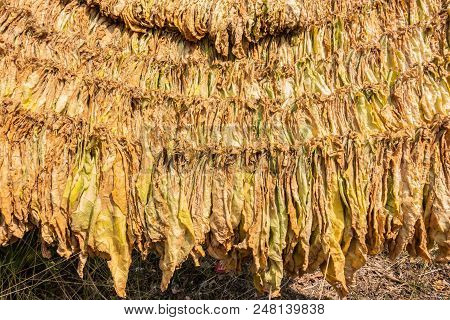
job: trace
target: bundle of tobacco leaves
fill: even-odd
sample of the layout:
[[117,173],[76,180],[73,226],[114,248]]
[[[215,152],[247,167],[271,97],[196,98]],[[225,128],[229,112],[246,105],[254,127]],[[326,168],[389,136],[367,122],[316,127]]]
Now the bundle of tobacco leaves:
[[298,276],[321,269],[326,279],[344,296],[355,272],[365,263],[367,257],[387,249],[393,259],[404,251],[430,261],[430,248],[438,246],[439,261],[450,262],[450,65],[449,0],[73,0],[0,0],[0,245],[6,245],[24,236],[31,228],[39,228],[45,256],[53,246],[62,257],[80,256],[79,273],[91,254],[106,258],[119,296],[124,296],[132,250],[138,250],[145,257],[151,250],[158,253],[163,274],[161,289],[166,289],[174,272],[188,257],[199,263],[206,253],[220,260],[227,270],[240,271],[245,260],[250,260],[256,289],[276,295],[284,276]]

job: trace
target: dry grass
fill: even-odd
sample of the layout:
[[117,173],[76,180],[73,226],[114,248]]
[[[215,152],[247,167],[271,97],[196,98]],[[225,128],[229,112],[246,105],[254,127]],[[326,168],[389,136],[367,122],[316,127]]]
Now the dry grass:
[[[32,234],[9,247],[0,249],[0,299],[117,299],[106,262],[97,258],[90,259],[85,270],[85,279],[80,279],[76,273],[77,257],[65,260],[54,255],[53,259],[44,259],[36,246],[37,241],[36,236]],[[259,295],[255,292],[249,272],[238,275],[219,274],[214,271],[215,261],[209,258],[205,259],[201,267],[195,268],[189,260],[175,274],[169,290],[163,293],[159,289],[160,273],[157,256],[151,256],[145,262],[135,255],[128,283],[128,298],[133,299],[264,299],[268,297]],[[422,261],[404,256],[393,262],[382,256],[370,257],[368,263],[358,272],[351,292],[347,299],[450,299],[450,264],[426,264]],[[286,280],[283,284],[282,299],[338,299],[337,293],[322,279],[321,274],[317,272],[294,280]]]

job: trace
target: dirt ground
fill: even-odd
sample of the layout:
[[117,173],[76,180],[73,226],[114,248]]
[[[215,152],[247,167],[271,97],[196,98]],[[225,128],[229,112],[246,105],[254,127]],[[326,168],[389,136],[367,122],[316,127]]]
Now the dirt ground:
[[[422,261],[404,256],[393,262],[383,256],[369,257],[368,263],[361,269],[357,273],[349,295],[343,299],[450,299],[450,264],[426,264]],[[218,274],[213,271],[215,261],[209,261],[200,268],[189,267],[179,269],[168,292],[164,294],[154,292],[154,298],[173,299],[267,299],[268,296],[260,295],[255,291],[250,274],[234,276]],[[284,280],[281,299],[339,299],[338,295],[331,285],[324,281],[320,271],[297,279]],[[130,286],[130,297],[133,297],[132,286]],[[131,281],[137,281],[133,275]],[[151,298],[148,294],[144,298]]]
[[[51,259],[44,259],[31,236],[6,248],[0,248],[0,299],[118,299],[114,291],[112,281],[105,261],[95,258],[89,260],[85,269],[85,279],[80,279],[76,273],[77,257],[65,260],[56,256]],[[131,267],[127,289],[128,299],[267,299],[268,295],[259,295],[253,287],[251,275],[247,272],[237,275],[216,273],[214,269],[216,262],[210,258],[204,259],[201,267],[195,267],[188,261],[176,271],[169,289],[163,293],[159,288],[161,273],[158,266],[158,258],[154,255],[143,261],[136,255]],[[405,255],[392,262],[382,255],[368,258],[367,264],[356,273],[355,282],[351,287],[351,293],[344,299],[450,299],[450,264],[427,264],[419,259],[412,259]],[[340,299],[333,288],[324,281],[320,271],[297,279],[286,279],[283,284],[281,299]]]
[[[355,282],[347,299],[450,299],[450,266],[447,264],[426,264],[422,261],[404,256],[393,262],[382,256],[369,257],[368,263],[361,269],[357,272]],[[340,299],[331,286],[325,283],[322,290],[322,277],[320,273],[316,273],[294,281],[288,286],[288,290],[295,294],[299,294],[308,299]]]

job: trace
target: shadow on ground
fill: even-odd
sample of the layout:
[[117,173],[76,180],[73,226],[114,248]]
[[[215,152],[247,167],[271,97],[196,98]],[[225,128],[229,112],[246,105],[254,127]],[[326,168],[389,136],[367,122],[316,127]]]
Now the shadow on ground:
[[[118,299],[114,291],[112,281],[105,261],[97,258],[89,259],[85,269],[85,279],[79,279],[76,270],[78,261],[76,257],[65,260],[54,255],[53,259],[44,259],[38,248],[36,235],[32,234],[8,247],[0,248],[0,299]],[[158,266],[158,258],[153,255],[143,261],[136,255],[133,259],[127,289],[128,299],[268,299],[267,295],[259,295],[253,287],[251,275],[246,272],[237,275],[215,273],[214,268],[216,262],[210,258],[205,258],[201,267],[194,267],[190,261],[185,262],[181,268],[176,271],[169,289],[163,293],[159,288],[161,273]],[[392,262],[384,256],[380,256],[370,257],[367,264],[357,272],[355,280],[347,299],[450,299],[450,264],[427,264],[420,260],[403,256]],[[339,297],[330,285],[323,281],[321,273],[317,272],[297,279],[284,280],[281,299],[338,299]]]

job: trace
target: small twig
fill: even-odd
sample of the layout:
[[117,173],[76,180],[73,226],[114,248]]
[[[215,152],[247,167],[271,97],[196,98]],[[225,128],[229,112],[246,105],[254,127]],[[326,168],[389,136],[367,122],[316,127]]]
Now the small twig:
[[370,270],[374,272],[380,276],[382,276],[390,280],[401,284],[405,284],[405,282],[389,274],[380,272],[381,271],[376,270],[371,268]]
[[428,272],[421,274],[420,277],[422,277],[429,274],[434,273],[439,271],[439,269],[434,269],[436,270],[432,270]]
[[319,295],[319,300],[321,300],[323,292],[325,279],[326,279],[327,272],[328,270],[329,262],[331,254],[329,253],[327,261],[326,270],[325,268],[324,276],[321,282],[320,294]]

